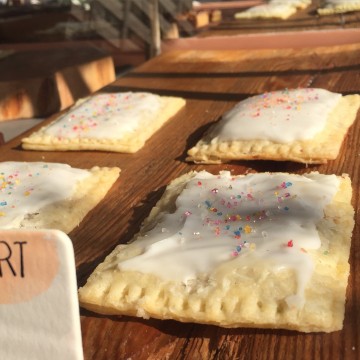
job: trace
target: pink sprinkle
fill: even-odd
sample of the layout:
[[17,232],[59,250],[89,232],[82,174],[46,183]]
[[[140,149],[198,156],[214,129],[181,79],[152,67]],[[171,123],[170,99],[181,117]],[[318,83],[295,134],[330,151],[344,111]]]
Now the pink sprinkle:
[[192,213],[189,211],[185,211],[184,215],[186,216],[190,216]]
[[293,247],[293,240],[289,240],[287,244],[287,247]]

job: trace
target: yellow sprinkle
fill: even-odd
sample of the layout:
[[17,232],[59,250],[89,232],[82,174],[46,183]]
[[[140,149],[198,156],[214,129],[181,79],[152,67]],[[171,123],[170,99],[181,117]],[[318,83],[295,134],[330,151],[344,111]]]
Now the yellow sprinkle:
[[249,247],[251,251],[252,250],[255,250],[256,248],[256,244],[255,243],[251,243]]
[[4,212],[0,212],[0,216],[5,216],[7,214]]
[[247,234],[251,233],[252,229],[251,226],[247,225],[244,227],[245,234],[246,233]]
[[25,191],[24,194],[24,196],[29,196],[31,193],[29,191]]

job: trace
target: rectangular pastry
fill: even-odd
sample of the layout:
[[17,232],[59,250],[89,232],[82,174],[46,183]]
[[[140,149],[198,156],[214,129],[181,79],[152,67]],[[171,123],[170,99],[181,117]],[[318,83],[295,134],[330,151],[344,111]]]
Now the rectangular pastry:
[[220,119],[188,153],[188,160],[198,163],[222,163],[234,160],[253,160],[260,159],[264,160],[293,161],[304,163],[324,163],[337,157],[346,133],[355,120],[360,106],[360,95],[351,95],[345,96],[322,89],[310,88],[295,89],[276,91],[254,96],[240,102]]
[[103,167],[94,167],[88,170],[73,168],[66,164],[58,163],[34,162],[9,162],[0,162],[0,228],[5,229],[30,228],[43,229],[57,229],[67,233],[71,232],[81,221],[105,196],[108,191],[119,176],[120,169],[115,167],[111,168]]
[[84,287],[79,289],[80,305],[87,309],[104,314],[132,315],[146,318],[173,319],[184,322],[211,324],[226,327],[246,327],[281,328],[307,332],[320,331],[329,332],[341,329],[343,325],[345,297],[349,268],[348,262],[352,230],[354,226],[354,211],[351,205],[352,190],[349,176],[322,175],[318,173],[299,175],[284,173],[261,173],[242,176],[232,176],[228,171],[215,175],[203,171],[186,174],[173,181],[145,221],[138,235],[128,245],[119,245],[93,272]]
[[311,5],[312,0],[270,0],[268,3],[272,5],[279,4],[285,4],[293,6],[298,9],[304,9],[310,5]]
[[325,0],[321,2],[321,7],[319,7],[317,11],[319,15],[330,15],[339,13],[343,13],[355,11],[360,11],[360,0]]
[[234,15],[235,19],[270,19],[272,18],[285,20],[291,16],[296,13],[297,9],[293,6],[285,4],[265,4],[261,5],[258,5],[241,12],[238,12]]
[[33,133],[28,137],[22,139],[22,148],[32,150],[60,151],[75,150],[96,150],[133,153],[143,147],[145,143],[160,127],[180,110],[185,104],[185,100],[181,98],[160,96],[154,94],[137,92],[126,92],[124,93],[104,93],[95,95],[80,101],[67,112],[48,125]]

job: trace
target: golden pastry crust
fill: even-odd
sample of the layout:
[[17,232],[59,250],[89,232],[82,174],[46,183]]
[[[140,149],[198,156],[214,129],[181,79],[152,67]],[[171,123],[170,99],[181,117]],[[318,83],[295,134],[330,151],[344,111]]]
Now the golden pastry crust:
[[313,138],[308,140],[296,141],[289,143],[278,143],[268,140],[246,140],[222,141],[211,135],[211,130],[192,148],[188,152],[188,161],[207,164],[216,163],[224,163],[234,160],[255,160],[259,159],[263,160],[292,161],[311,164],[324,163],[337,157],[346,133],[355,120],[360,106],[360,95],[349,95],[341,97],[339,102],[330,115],[323,131],[319,133]]
[[[22,147],[27,150],[56,151],[68,151],[93,150],[108,151],[128,153],[134,153],[143,147],[146,141],[185,105],[185,100],[181,98],[160,96],[161,106],[156,116],[148,116],[144,115],[144,123],[137,131],[135,136],[133,133],[119,134],[119,139],[94,138],[86,137],[74,138],[58,137],[46,134],[46,130],[53,122],[37,131],[33,133],[28,137],[22,139]],[[74,106],[79,108],[86,99],[82,99]],[[61,115],[55,122],[62,119]],[[121,114],[118,116],[121,118]]]
[[[88,280],[85,286],[79,289],[79,299],[82,307],[99,313],[137,316],[146,318],[173,319],[184,322],[195,322],[228,327],[245,327],[282,328],[306,332],[321,331],[329,332],[341,329],[343,324],[345,296],[349,271],[348,262],[352,230],[354,225],[354,211],[350,203],[352,194],[351,182],[346,174],[340,178],[340,185],[337,193],[330,204],[326,206],[324,217],[316,226],[323,243],[319,250],[311,250],[310,255],[315,265],[314,273],[306,288],[305,305],[301,310],[287,306],[283,299],[294,291],[297,281],[293,271],[272,272],[265,266],[235,268],[225,266],[218,272],[206,279],[197,279],[190,291],[181,281],[166,281],[155,275],[133,271],[120,270],[117,264],[121,261],[137,256],[141,251],[137,247],[126,245],[119,245],[95,270]],[[176,199],[187,183],[195,174],[189,173],[173,181],[167,188],[163,196],[153,209],[141,230],[139,236],[143,235],[159,221],[164,213],[173,211]]]

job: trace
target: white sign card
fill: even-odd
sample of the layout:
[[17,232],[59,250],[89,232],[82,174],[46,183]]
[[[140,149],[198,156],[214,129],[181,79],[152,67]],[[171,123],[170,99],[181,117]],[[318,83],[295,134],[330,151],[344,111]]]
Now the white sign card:
[[48,360],[81,360],[83,356],[75,264],[73,246],[68,236],[62,232],[55,230],[0,230],[0,359],[13,360],[25,359]]

